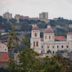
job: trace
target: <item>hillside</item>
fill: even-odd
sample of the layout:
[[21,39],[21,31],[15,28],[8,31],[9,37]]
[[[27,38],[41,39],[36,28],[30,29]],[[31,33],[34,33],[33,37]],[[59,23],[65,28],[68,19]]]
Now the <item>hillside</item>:
[[50,25],[53,27],[56,35],[65,35],[68,31],[72,31],[72,27],[71,29],[72,24],[72,20],[65,19],[60,17],[59,18],[49,19],[49,23],[47,24],[45,22],[38,20],[36,20],[32,19],[34,20],[30,19],[23,19],[25,20],[20,19],[19,22],[19,24],[15,18],[14,20],[14,18],[9,20],[9,22],[6,18],[5,20],[1,15],[0,17],[0,31],[4,31],[7,32],[11,31],[11,27],[13,24],[16,28],[16,31],[31,31],[32,25],[32,24],[36,24],[41,28],[47,28],[45,27],[49,24]]

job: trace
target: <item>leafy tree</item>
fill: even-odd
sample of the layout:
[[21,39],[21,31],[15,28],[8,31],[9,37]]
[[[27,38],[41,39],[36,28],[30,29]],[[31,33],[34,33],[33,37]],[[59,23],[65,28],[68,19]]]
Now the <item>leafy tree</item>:
[[25,46],[25,48],[30,48],[30,39],[26,34],[25,36],[22,41],[22,42]]
[[20,72],[64,72],[63,66],[62,63],[58,62],[56,59],[52,58],[44,57],[46,58],[41,58],[37,57],[40,55],[36,53],[31,49],[27,48],[26,49],[25,48],[23,52],[21,52],[20,56],[19,54],[20,59],[20,63],[18,67],[19,67]]
[[63,72],[62,69],[62,64],[61,64],[56,60],[52,58],[45,57],[44,59],[43,57],[42,66],[43,66],[42,71],[45,72]]
[[9,34],[8,43],[8,48],[9,52],[8,50],[9,54],[9,57],[12,58],[13,57],[13,53],[14,49],[18,47],[18,38],[17,38],[14,26],[12,26],[12,30]]
[[34,72],[34,68],[38,67],[36,66],[40,64],[39,63],[35,56],[39,55],[32,50],[27,48],[26,49],[25,48],[23,52],[21,52],[20,57],[20,65],[21,63],[20,68],[21,66],[20,70],[23,72]]

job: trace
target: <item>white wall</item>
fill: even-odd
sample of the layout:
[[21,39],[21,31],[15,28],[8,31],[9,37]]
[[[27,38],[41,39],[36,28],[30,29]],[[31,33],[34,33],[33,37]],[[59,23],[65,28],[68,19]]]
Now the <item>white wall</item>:
[[8,48],[7,45],[6,45],[2,43],[0,43],[0,52],[8,52]]

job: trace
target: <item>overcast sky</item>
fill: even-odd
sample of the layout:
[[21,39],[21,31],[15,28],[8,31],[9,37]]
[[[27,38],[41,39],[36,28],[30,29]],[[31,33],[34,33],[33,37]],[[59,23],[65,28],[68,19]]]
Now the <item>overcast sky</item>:
[[49,14],[49,18],[63,17],[67,19],[72,19],[72,0],[0,0],[0,15],[4,14],[3,13],[8,11],[13,14],[14,17],[15,14],[19,14],[32,17],[38,17],[39,13],[42,12],[48,12]]

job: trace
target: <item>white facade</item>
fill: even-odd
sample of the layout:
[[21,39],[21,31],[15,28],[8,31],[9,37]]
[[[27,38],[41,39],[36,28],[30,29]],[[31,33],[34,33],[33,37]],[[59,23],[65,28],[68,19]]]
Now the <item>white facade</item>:
[[66,39],[62,41],[60,40],[61,41],[56,41],[55,38],[54,32],[52,28],[50,27],[52,26],[48,26],[43,32],[43,38],[40,37],[40,32],[41,32],[37,25],[34,25],[32,28],[31,35],[31,39],[30,40],[31,44],[31,48],[36,52],[40,54],[47,55],[51,54],[52,55],[56,55],[58,51],[72,51],[72,34],[70,33],[67,34],[67,38]]
[[8,52],[8,48],[7,45],[4,44],[0,42],[0,51],[1,53],[6,52]]

